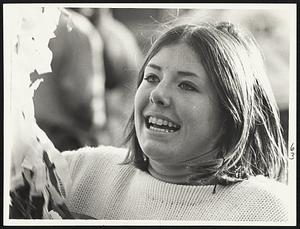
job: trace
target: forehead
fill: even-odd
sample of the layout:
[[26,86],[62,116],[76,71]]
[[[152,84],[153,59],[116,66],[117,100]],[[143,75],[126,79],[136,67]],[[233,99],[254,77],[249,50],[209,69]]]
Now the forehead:
[[188,45],[185,43],[178,43],[180,44],[175,44],[163,47],[151,58],[146,67],[146,69],[149,65],[154,64],[162,67],[162,69],[171,69],[183,71],[194,71],[201,74],[205,73],[204,67],[201,62],[199,55]]

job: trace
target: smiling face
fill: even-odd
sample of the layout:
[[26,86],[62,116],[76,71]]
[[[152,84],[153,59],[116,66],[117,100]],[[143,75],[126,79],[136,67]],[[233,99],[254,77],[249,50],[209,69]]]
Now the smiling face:
[[[217,96],[215,90],[204,69],[197,54],[185,43],[177,44],[163,47],[148,63],[145,68],[143,79],[139,87],[135,97],[135,124],[137,137],[142,150],[149,159],[149,163],[155,163],[168,166],[172,165],[177,166],[185,165],[189,161],[215,149],[217,140],[221,134],[223,119],[222,112],[219,107]],[[217,155],[208,153],[200,160],[209,160],[215,158]]]

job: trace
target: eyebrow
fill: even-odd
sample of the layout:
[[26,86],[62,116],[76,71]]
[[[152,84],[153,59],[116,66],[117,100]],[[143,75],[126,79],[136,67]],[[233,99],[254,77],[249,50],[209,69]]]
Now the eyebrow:
[[178,75],[185,76],[191,76],[195,77],[200,78],[198,75],[192,72],[186,71],[178,71],[178,73],[177,71]]
[[[178,73],[177,71],[178,75],[185,76],[190,76],[199,77],[198,75],[192,72],[186,71],[178,71]],[[150,64],[145,67],[150,67],[155,69],[159,71],[163,70],[162,69],[161,67],[155,64],[151,64],[153,63]]]
[[155,69],[161,71],[162,68],[159,66],[155,64],[151,64],[153,63],[149,64],[145,67],[150,67]]

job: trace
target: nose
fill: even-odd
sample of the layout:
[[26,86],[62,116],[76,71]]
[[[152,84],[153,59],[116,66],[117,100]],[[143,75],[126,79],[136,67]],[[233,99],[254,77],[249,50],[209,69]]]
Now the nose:
[[170,90],[166,85],[158,84],[156,88],[151,91],[150,96],[150,103],[156,104],[157,105],[166,107],[170,105],[171,103]]

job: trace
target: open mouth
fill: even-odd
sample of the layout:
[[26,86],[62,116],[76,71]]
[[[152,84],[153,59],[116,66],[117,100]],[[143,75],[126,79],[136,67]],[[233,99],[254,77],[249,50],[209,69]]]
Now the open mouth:
[[166,120],[152,116],[146,116],[145,119],[146,126],[148,129],[160,132],[170,133],[178,131],[180,129],[180,125],[168,120]]

